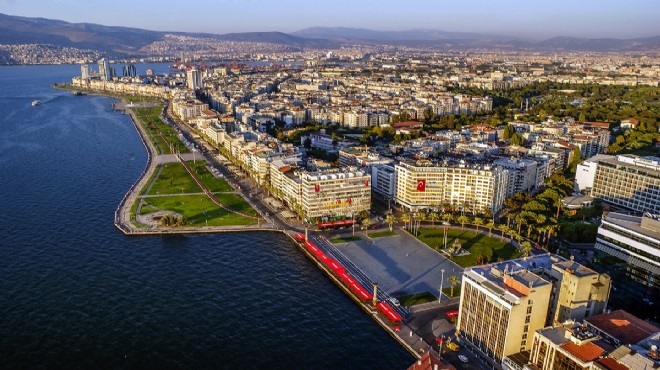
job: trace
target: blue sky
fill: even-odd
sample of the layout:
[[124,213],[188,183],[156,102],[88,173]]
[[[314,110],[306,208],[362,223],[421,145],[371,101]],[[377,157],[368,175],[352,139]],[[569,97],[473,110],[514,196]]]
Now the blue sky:
[[420,28],[454,31],[504,34],[535,39],[558,36],[627,38],[660,35],[660,0],[553,0],[549,1],[527,0],[474,0],[470,1],[452,0],[276,0],[104,0],[0,0],[0,13],[25,16],[59,19],[71,22],[85,22],[159,30],[220,33],[258,31],[274,31],[291,32],[312,26],[330,26],[355,27],[382,30],[402,30]]

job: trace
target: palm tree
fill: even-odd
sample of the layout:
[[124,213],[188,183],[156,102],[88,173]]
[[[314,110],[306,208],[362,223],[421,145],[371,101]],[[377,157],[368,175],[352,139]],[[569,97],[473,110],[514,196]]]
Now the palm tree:
[[444,213],[446,214],[443,214],[441,218],[442,218],[443,221],[447,222],[451,221],[453,217],[452,216],[452,215],[448,213]]
[[396,221],[396,217],[394,215],[390,214],[385,217],[385,222],[388,223],[390,232],[392,232],[393,231],[392,226],[395,221]]
[[456,276],[453,275],[449,277],[450,287],[450,297],[453,297],[454,295],[454,288],[457,284],[459,280],[458,279]]
[[427,216],[425,213],[420,212],[416,214],[417,228],[418,230],[420,226],[421,228],[421,222],[426,220]]
[[435,223],[439,216],[437,212],[430,212],[429,214],[429,218],[432,222],[433,227]]
[[486,224],[486,226],[489,230],[489,238],[492,234],[492,229],[495,228],[495,225],[492,219]]
[[478,217],[474,217],[473,223],[476,227],[477,231],[479,231],[479,226],[484,224],[484,222],[482,218]]
[[402,222],[404,222],[404,229],[407,228],[408,223],[411,221],[411,217],[410,214],[406,213],[404,213],[401,217]]
[[504,224],[499,224],[501,225],[497,225],[497,227],[501,232],[501,238],[504,239],[504,235],[506,231],[507,233],[509,228],[508,226]]
[[460,224],[461,222],[461,227],[464,228],[464,224],[468,222],[469,220],[467,216],[462,215],[457,218],[457,220]]
[[525,257],[529,256],[530,253],[532,249],[532,246],[530,242],[529,241],[525,241],[521,243],[522,250]]
[[361,224],[365,227],[365,235],[369,236],[368,235],[368,231],[369,227],[371,224],[371,220],[369,218],[365,218],[362,222]]

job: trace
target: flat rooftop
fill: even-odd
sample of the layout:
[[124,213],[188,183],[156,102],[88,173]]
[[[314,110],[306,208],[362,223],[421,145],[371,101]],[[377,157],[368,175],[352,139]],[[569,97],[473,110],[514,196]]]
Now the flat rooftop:
[[611,313],[598,315],[585,319],[588,323],[611,336],[623,344],[635,344],[645,339],[655,333],[660,332],[660,328],[648,323],[629,313],[623,310],[618,310]]
[[[660,228],[650,227],[642,227],[642,217],[613,212],[609,212],[603,219],[604,222],[608,222],[621,227],[632,231],[655,239],[660,240]],[[651,219],[645,222],[645,226],[655,224],[654,219]]]

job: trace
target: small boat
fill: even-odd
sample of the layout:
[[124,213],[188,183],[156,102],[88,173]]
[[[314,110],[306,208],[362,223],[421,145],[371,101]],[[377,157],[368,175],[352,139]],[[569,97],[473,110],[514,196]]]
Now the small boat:
[[32,106],[36,106],[40,104],[41,102],[38,100],[33,100],[31,104]]

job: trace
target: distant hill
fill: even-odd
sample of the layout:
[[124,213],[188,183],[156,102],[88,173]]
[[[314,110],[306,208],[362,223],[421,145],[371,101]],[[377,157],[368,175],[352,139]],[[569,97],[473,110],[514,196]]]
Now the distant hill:
[[656,49],[660,48],[660,36],[643,38],[627,39],[598,38],[600,39],[579,38],[569,37],[556,37],[539,42],[535,45],[541,48],[558,49],[576,51],[632,51]]
[[[279,32],[256,32],[217,34],[153,31],[135,28],[107,26],[87,23],[70,23],[58,20],[13,16],[0,13],[0,44],[47,44],[93,50],[124,55],[143,55],[146,50],[151,50],[147,46],[159,41],[165,40],[165,35],[169,34],[226,41],[258,42],[285,45],[291,50],[299,50],[303,48],[315,48],[332,49],[347,43],[382,44],[446,48],[523,49],[607,51],[650,50],[660,48],[660,36],[624,40],[618,39],[594,39],[563,37],[558,37],[535,43],[508,36],[423,29],[417,29],[402,31],[379,31],[357,28],[335,27],[316,27],[304,29],[290,34]],[[179,46],[186,47],[186,42],[182,41]]]

